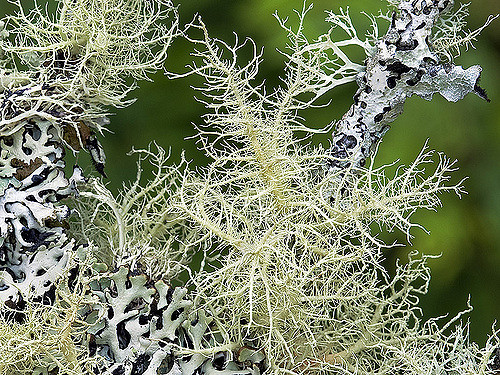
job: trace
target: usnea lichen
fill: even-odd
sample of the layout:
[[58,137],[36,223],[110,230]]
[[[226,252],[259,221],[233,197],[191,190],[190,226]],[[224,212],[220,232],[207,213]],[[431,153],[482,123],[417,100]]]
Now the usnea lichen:
[[[435,92],[454,102],[472,92],[486,98],[478,83],[481,67],[464,68],[442,63],[482,30],[461,36],[465,7],[448,17],[453,1],[389,1],[399,9],[390,16],[371,17],[372,29],[364,38],[360,37],[347,11],[328,12],[329,31],[310,42],[304,31],[305,4],[296,27],[277,17],[289,40],[283,85],[269,92],[257,79],[263,55],[252,41],[228,43],[211,37],[200,18],[179,32],[176,8],[167,0],[59,1],[55,19],[45,14],[37,5],[30,12],[17,0],[19,14],[5,18],[0,47],[3,53],[1,98],[0,291],[0,374],[22,374],[191,375],[197,373],[228,375],[291,374],[493,374],[500,369],[499,333],[494,331],[483,349],[468,340],[468,326],[459,320],[472,307],[450,319],[439,318],[423,321],[418,298],[428,290],[430,275],[426,256],[411,251],[407,261],[397,263],[394,276],[382,267],[383,252],[393,245],[382,242],[379,232],[398,230],[411,240],[414,211],[439,207],[441,192],[463,193],[462,181],[450,183],[456,162],[425,147],[412,164],[374,167],[375,149],[390,124],[401,112],[405,100],[415,94],[430,100]],[[94,135],[107,122],[103,105],[126,105],[125,96],[133,86],[126,86],[124,78],[145,79],[148,72],[162,68],[171,39],[181,34],[196,47],[189,72],[170,76],[200,75],[206,83],[200,88],[208,113],[198,131],[200,149],[212,160],[206,167],[193,168],[183,159],[179,165],[171,165],[164,150],[157,146],[132,152],[139,157],[137,178],[115,197],[98,178],[85,179],[77,166],[71,179],[64,176],[64,145],[75,152],[84,147],[92,154],[96,169],[104,175],[104,154]],[[317,99],[339,85],[354,81],[360,86],[349,112],[323,131],[334,128],[330,147],[313,146],[308,139],[318,132],[304,124],[299,112],[317,104]],[[367,60],[357,63],[345,52],[347,47],[360,47]],[[143,182],[143,163],[153,165],[153,179]],[[183,272],[189,276],[184,288],[170,286]],[[247,46],[254,52],[249,61],[241,61],[238,54]],[[20,72],[15,59],[27,64],[28,70]],[[66,197],[72,199],[71,210],[60,201]],[[378,21],[389,28],[383,36]],[[168,15],[171,24],[162,26]]]
[[[81,97],[99,104],[122,106],[125,94],[134,87],[126,85],[125,78],[131,77],[137,80],[149,79],[147,74],[162,68],[168,48],[177,29],[169,23],[177,22],[177,18],[171,15],[175,10],[169,0],[141,1],[119,0],[107,1],[57,1],[57,19],[45,13],[43,8],[36,3],[31,9],[18,0],[13,2],[18,8],[18,14],[4,17],[5,29],[11,34],[1,45],[4,54],[12,58],[17,57],[31,69],[45,72],[50,75],[59,73],[57,84],[62,86],[66,94],[73,99]],[[47,64],[49,57],[53,58],[54,66]]]
[[177,21],[176,10],[169,0],[140,1],[122,0],[104,1],[66,0],[56,1],[55,17],[35,2],[31,7],[24,2],[16,0],[17,14],[6,16],[2,22],[3,37],[0,41],[0,49],[4,58],[0,89],[10,91],[10,111],[2,110],[0,134],[8,135],[20,128],[25,119],[37,116],[56,123],[61,131],[70,126],[75,129],[74,139],[70,141],[65,140],[70,147],[83,143],[84,131],[76,125],[81,121],[101,133],[106,122],[102,120],[105,106],[122,107],[133,102],[125,97],[136,86],[134,81],[148,79],[148,74],[162,68],[170,44],[177,32]]
[[[200,173],[188,175],[177,194],[177,206],[194,232],[201,234],[210,255],[223,254],[214,265],[194,275],[191,280],[195,304],[214,315],[216,331],[227,345],[255,347],[265,353],[272,372],[391,373],[399,369],[413,373],[439,373],[435,364],[448,339],[436,321],[421,323],[417,306],[418,295],[427,292],[429,276],[424,257],[414,254],[407,265],[400,265],[393,279],[381,267],[381,249],[387,247],[372,230],[374,224],[391,230],[398,228],[410,238],[411,214],[417,209],[433,209],[440,204],[439,193],[446,191],[462,192],[461,184],[447,185],[455,164],[441,154],[433,172],[427,175],[424,166],[430,163],[432,153],[424,150],[410,166],[400,166],[392,177],[388,177],[384,168],[363,167],[355,156],[335,151],[350,135],[334,135],[333,151],[297,143],[293,131],[309,132],[298,116],[298,111],[311,105],[318,96],[342,83],[358,78],[365,106],[356,101],[360,114],[355,117],[351,109],[341,121],[356,118],[361,138],[373,135],[368,125],[378,109],[411,95],[412,91],[427,97],[442,89],[444,97],[452,87],[437,81],[428,85],[425,70],[413,84],[395,87],[397,80],[407,81],[413,69],[402,64],[418,64],[418,59],[432,55],[428,49],[417,50],[413,61],[401,39],[359,39],[346,13],[327,18],[336,27],[310,44],[301,31],[305,10],[299,14],[299,27],[296,31],[281,23],[290,36],[290,58],[283,86],[268,96],[256,81],[261,56],[254,47],[254,57],[248,62],[238,62],[238,51],[244,44],[229,44],[209,37],[203,22],[193,25],[203,37],[190,40],[198,46],[195,54],[202,63],[190,68],[205,78],[205,86],[201,87],[209,113],[199,131],[201,146],[213,162]],[[366,87],[377,80],[375,63],[365,68],[350,61],[340,48],[352,45],[361,46],[369,58],[380,62],[379,86]],[[483,353],[471,348],[472,357],[481,356],[483,365],[466,364],[478,372],[488,372],[486,363],[494,348],[494,343]],[[402,70],[392,86],[386,87],[391,64]],[[463,87],[463,95],[474,90],[478,72]],[[347,41],[334,41],[332,34],[340,29],[347,33]],[[397,27],[406,20],[393,17],[392,32],[406,33]],[[402,358],[400,354],[407,346],[416,352]],[[414,9],[415,17],[425,21],[427,15]],[[312,93],[312,101],[301,101],[303,93]],[[353,136],[348,149],[360,149]],[[401,7],[411,9],[411,5],[404,1]],[[378,43],[395,47],[385,50]],[[406,59],[399,61],[400,50]],[[457,70],[457,82],[463,79]]]
[[[129,185],[125,185],[117,198],[97,179],[91,179],[87,187],[81,190],[75,207],[80,216],[81,226],[76,226],[73,231],[74,236],[83,239],[91,238],[99,250],[97,256],[100,261],[112,266],[134,266],[139,263],[151,279],[160,279],[171,280],[179,275],[192,258],[194,250],[187,247],[187,243],[177,243],[176,238],[188,238],[194,234],[184,233],[182,226],[183,220],[171,208],[171,195],[182,184],[185,162],[175,166],[168,165],[168,156],[161,147],[150,148],[146,150],[135,150],[131,153],[138,155],[136,180]],[[152,164],[154,178],[146,182],[142,181],[144,163]]]
[[468,50],[470,48],[474,48],[474,43],[482,31],[494,20],[499,17],[496,15],[490,15],[483,26],[475,30],[470,30],[466,29],[467,25],[467,17],[469,14],[469,4],[460,4],[458,9],[445,15],[439,19],[435,26],[431,41],[435,53],[445,60],[451,61],[460,55],[462,49]]

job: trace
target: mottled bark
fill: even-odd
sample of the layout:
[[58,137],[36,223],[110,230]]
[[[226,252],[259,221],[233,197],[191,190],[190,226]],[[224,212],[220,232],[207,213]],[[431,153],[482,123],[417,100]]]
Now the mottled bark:
[[434,24],[442,12],[446,11],[452,6],[453,0],[401,0],[398,11],[393,13],[391,24],[385,36],[378,42],[376,51],[366,62],[366,70],[357,77],[359,88],[354,97],[354,103],[338,123],[333,138],[331,153],[334,158],[329,165],[331,171],[351,167],[363,167],[377,144],[389,128],[389,124],[402,113],[404,102],[413,95],[417,95],[429,101],[435,93],[439,93],[449,101],[456,102],[469,93],[474,92],[486,99],[486,93],[477,85],[482,68],[476,65],[467,69],[447,63],[441,63],[437,55],[433,53],[430,38]]

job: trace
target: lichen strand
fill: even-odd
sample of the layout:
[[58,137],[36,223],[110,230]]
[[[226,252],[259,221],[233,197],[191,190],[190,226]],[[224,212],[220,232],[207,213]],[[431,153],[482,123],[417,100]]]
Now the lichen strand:
[[[271,192],[276,208],[288,210],[294,182],[292,166],[288,165],[290,158],[290,149],[301,148],[294,139],[294,131],[303,131],[309,136],[315,132],[302,124],[296,117],[297,111],[308,107],[324,94],[335,87],[353,81],[364,66],[351,61],[343,49],[350,47],[360,48],[367,55],[371,53],[378,32],[375,22],[372,35],[364,40],[359,38],[347,12],[331,16],[328,21],[332,29],[312,42],[304,35],[303,20],[311,6],[305,6],[299,14],[300,23],[297,28],[290,27],[285,20],[275,16],[289,38],[289,48],[282,53],[287,59],[283,87],[276,88],[271,95],[266,94],[265,84],[256,84],[262,55],[250,38],[241,43],[237,37],[232,45],[210,36],[202,20],[190,24],[188,39],[198,48],[193,54],[196,58],[188,73],[179,75],[171,74],[174,78],[196,73],[205,78],[205,85],[199,88],[205,97],[200,99],[210,111],[204,118],[205,123],[199,129],[200,144],[208,157],[216,161],[212,166],[212,173],[221,174],[228,167],[238,169],[233,165],[237,163],[243,174],[259,176],[263,187]],[[249,61],[238,61],[241,49],[246,49],[253,55]],[[190,37],[197,32],[202,36]]]
[[404,103],[409,96],[417,95],[430,101],[434,93],[439,93],[448,100],[455,102],[473,91],[483,96],[477,83],[482,69],[478,65],[467,69],[447,63],[441,63],[429,40],[432,36],[433,27],[443,12],[451,7],[452,0],[422,0],[416,1],[404,0],[398,2],[398,12],[393,13],[389,29],[385,36],[378,41],[376,51],[366,62],[366,71],[358,75],[359,88],[354,97],[354,103],[349,110],[337,124],[332,143],[331,154],[336,159],[329,163],[329,169],[364,166],[366,159],[370,156],[378,142],[389,128],[388,124],[395,120],[402,112]]
[[[500,14],[494,15],[490,15],[482,26],[475,30],[468,29],[467,17],[469,14],[469,7],[470,3],[462,4],[454,11],[447,12],[439,17],[436,23],[432,34],[430,38],[433,52],[437,54],[442,60],[452,61],[461,54],[462,49],[468,50],[470,48],[475,48],[474,43],[483,30],[494,20],[498,18]],[[449,4],[451,9],[452,2]]]
[[[111,268],[125,266],[132,268],[139,267],[153,280],[162,278],[168,280],[176,278],[192,258],[194,250],[174,240],[178,236],[183,238],[189,234],[184,233],[182,226],[184,219],[170,209],[172,192],[180,188],[183,178],[183,170],[186,166],[185,160],[176,166],[169,165],[168,156],[163,149],[151,146],[147,149],[132,151],[139,156],[136,181],[123,188],[119,195],[115,197],[102,183],[99,179],[91,178],[76,200],[74,205],[80,214],[81,224],[73,226],[71,232],[74,237],[87,241],[91,239],[101,251],[95,256]],[[144,182],[143,171],[147,163],[153,170],[153,178]]]

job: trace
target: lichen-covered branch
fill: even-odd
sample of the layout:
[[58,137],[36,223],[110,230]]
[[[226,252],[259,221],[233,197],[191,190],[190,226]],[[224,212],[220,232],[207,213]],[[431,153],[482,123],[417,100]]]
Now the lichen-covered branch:
[[334,158],[329,164],[330,169],[343,169],[350,166],[363,167],[379,141],[389,128],[389,124],[401,114],[405,100],[415,94],[429,101],[435,93],[439,93],[449,101],[456,102],[472,91],[487,100],[485,92],[478,84],[482,67],[476,65],[466,69],[447,62],[442,64],[439,54],[433,51],[432,34],[439,17],[453,6],[453,0],[402,0],[396,2],[398,10],[393,13],[389,29],[384,37],[377,42],[375,52],[366,60],[366,70],[356,76],[359,88],[354,97],[354,103],[349,110],[336,125],[332,143],[331,153]]
[[[394,277],[382,267],[384,243],[373,228],[402,231],[410,239],[414,210],[437,208],[442,192],[462,193],[463,185],[448,182],[456,163],[440,153],[431,174],[423,168],[437,154],[425,149],[407,166],[364,166],[367,156],[401,109],[406,98],[414,94],[430,99],[435,92],[455,102],[471,91],[486,97],[477,84],[480,67],[465,69],[438,60],[475,36],[451,41],[444,36],[449,25],[439,20],[452,1],[399,0],[387,34],[380,39],[376,19],[371,17],[372,31],[364,40],[359,37],[347,11],[329,15],[330,30],[312,42],[304,34],[304,18],[310,8],[304,4],[297,29],[278,18],[290,41],[283,85],[268,94],[263,85],[256,82],[263,54],[251,40],[229,44],[211,37],[201,19],[188,25],[182,34],[197,47],[190,72],[171,77],[199,74],[206,82],[200,89],[209,113],[199,131],[200,147],[211,160],[208,166],[194,169],[182,158],[180,165],[170,165],[165,151],[158,146],[132,152],[139,156],[137,179],[114,197],[99,178],[85,178],[77,165],[69,178],[65,173],[64,151],[89,151],[96,170],[104,176],[105,154],[96,137],[109,122],[104,105],[119,107],[128,103],[126,78],[147,79],[147,73],[162,68],[172,37],[179,35],[177,10],[169,0],[59,0],[56,18],[46,14],[37,4],[29,11],[17,0],[18,13],[1,22],[0,126],[0,374],[61,375],[167,375],[356,374],[492,374],[500,368],[499,334],[495,329],[483,349],[468,341],[467,328],[459,323],[464,312],[445,322],[443,318],[422,321],[418,297],[427,292],[430,276],[425,257],[412,252],[406,264],[397,263]],[[298,111],[314,106],[318,98],[338,85],[357,79],[360,86],[352,108],[339,123],[331,151],[300,142],[294,134],[299,131],[311,137],[316,131],[304,125]],[[343,48],[360,47],[368,57],[365,65],[352,61]],[[143,162],[152,164],[153,179],[142,181]],[[185,288],[169,284],[183,273],[190,277]],[[252,58],[241,64],[241,48],[250,48]],[[432,28],[438,24],[438,39],[432,37]],[[339,30],[347,36],[341,41],[334,34]],[[199,253],[197,269],[189,268]],[[344,173],[347,167],[356,169],[357,173]]]

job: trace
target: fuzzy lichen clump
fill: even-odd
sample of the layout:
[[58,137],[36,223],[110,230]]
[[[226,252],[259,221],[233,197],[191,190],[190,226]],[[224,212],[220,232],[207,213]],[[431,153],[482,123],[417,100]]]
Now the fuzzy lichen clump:
[[0,41],[0,50],[4,59],[0,89],[11,91],[11,111],[2,110],[0,134],[7,135],[17,130],[22,124],[22,120],[36,115],[58,123],[59,127],[72,126],[76,130],[75,140],[67,142],[74,149],[84,135],[77,125],[80,120],[98,131],[103,131],[103,106],[122,107],[133,102],[125,97],[134,87],[137,80],[149,79],[148,74],[163,68],[168,48],[177,32],[177,18],[175,9],[169,0],[140,1],[122,0],[103,1],[97,0],[62,0],[55,2],[57,9],[54,16],[35,2],[31,7],[20,0],[16,0],[17,14],[6,16],[2,22],[2,37]]
[[[251,40],[230,44],[211,37],[200,19],[178,32],[176,10],[168,0],[58,1],[57,18],[49,17],[36,5],[28,12],[18,0],[19,14],[5,18],[0,48],[7,59],[2,63],[0,95],[2,102],[0,137],[1,162],[0,227],[0,374],[194,375],[199,373],[227,375],[296,374],[495,374],[500,368],[499,336],[495,330],[482,348],[468,340],[468,327],[459,321],[470,308],[454,317],[423,321],[418,298],[428,290],[430,275],[426,256],[411,251],[407,261],[398,262],[393,276],[382,265],[384,251],[392,246],[379,239],[379,232],[398,230],[411,240],[414,211],[439,207],[441,192],[463,193],[462,181],[451,183],[456,162],[425,147],[411,164],[374,167],[375,149],[392,121],[401,113],[405,100],[415,94],[429,100],[436,92],[454,102],[473,92],[487,99],[478,82],[481,68],[442,64],[462,46],[467,46],[482,29],[458,38],[466,8],[446,17],[454,2],[448,0],[388,1],[399,9],[390,16],[370,17],[373,29],[361,38],[346,11],[328,14],[329,31],[311,42],[304,32],[304,18],[311,7],[303,6],[296,29],[277,17],[289,40],[283,85],[269,92],[257,79],[263,55]],[[161,146],[132,152],[139,156],[137,178],[115,197],[100,179],[84,179],[78,166],[70,179],[64,176],[64,145],[77,152],[84,145],[91,153],[97,170],[103,174],[104,155],[93,133],[106,123],[102,105],[123,106],[129,89],[125,78],[147,79],[147,72],[161,68],[172,37],[182,35],[195,46],[194,60],[187,74],[168,74],[175,79],[196,73],[204,79],[202,100],[209,111],[198,131],[200,149],[212,160],[206,167],[192,168],[185,160],[173,166]],[[350,110],[337,122],[320,131],[308,127],[300,116],[302,110],[318,104],[317,98],[340,85],[355,80],[359,87]],[[335,127],[330,147],[314,146],[309,138]],[[361,48],[367,60],[355,63],[345,52],[352,47]],[[153,179],[144,183],[142,167],[148,161],[153,167]],[[238,56],[243,48],[250,48],[253,57],[243,63]],[[168,284],[186,273],[186,288]],[[71,210],[58,201],[70,197],[74,202]],[[17,66],[18,59],[29,68],[22,74]],[[174,17],[168,27],[162,24],[168,15]],[[378,19],[389,28],[383,36]]]
[[[36,4],[31,9],[17,0],[13,2],[19,9],[18,14],[4,17],[5,30],[11,34],[0,46],[6,56],[16,57],[33,70],[42,70],[50,74],[59,73],[57,84],[61,85],[72,99],[82,97],[100,104],[123,106],[124,95],[133,87],[126,86],[125,77],[131,77],[137,80],[149,79],[147,74],[162,69],[168,47],[175,34],[175,28],[169,23],[178,20],[170,14],[175,11],[169,0],[141,1],[120,0],[106,1],[70,1],[62,0],[57,2],[57,19],[45,13],[42,7]],[[48,57],[53,57],[54,66],[47,64]]]
[[483,26],[473,31],[466,29],[467,23],[466,19],[469,14],[468,4],[460,4],[458,9],[445,15],[439,19],[435,27],[435,30],[431,41],[435,52],[443,59],[451,61],[456,57],[460,55],[462,49],[474,48],[474,43],[481,32],[494,20],[499,17],[497,15],[490,15]]
[[[133,268],[137,265],[153,279],[171,280],[179,275],[190,261],[194,252],[187,243],[176,243],[175,237],[188,238],[194,235],[185,233],[181,224],[184,220],[171,210],[171,192],[178,190],[182,182],[185,163],[174,166],[168,165],[168,156],[162,148],[155,147],[144,150],[133,150],[130,154],[138,155],[136,180],[129,185],[125,185],[117,198],[97,179],[91,179],[87,187],[81,190],[75,207],[80,216],[81,226],[75,226],[72,232],[75,237],[83,239],[92,239],[99,250],[95,256],[110,267],[129,266]],[[154,177],[145,183],[142,178],[144,163],[149,163],[154,169],[153,173]]]

